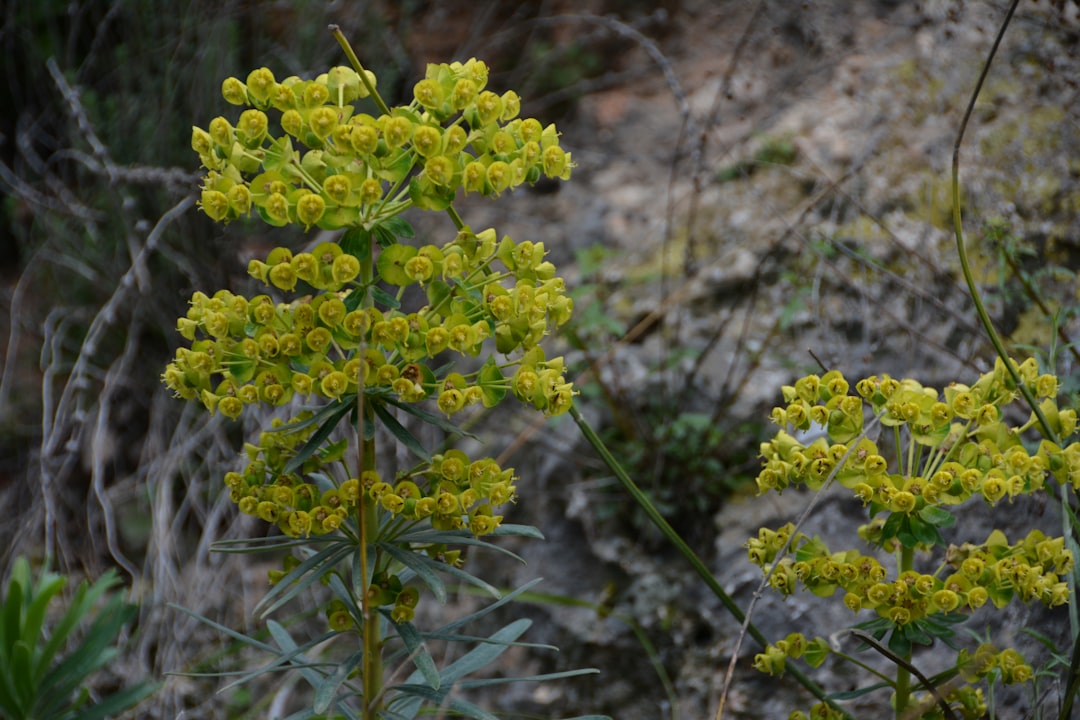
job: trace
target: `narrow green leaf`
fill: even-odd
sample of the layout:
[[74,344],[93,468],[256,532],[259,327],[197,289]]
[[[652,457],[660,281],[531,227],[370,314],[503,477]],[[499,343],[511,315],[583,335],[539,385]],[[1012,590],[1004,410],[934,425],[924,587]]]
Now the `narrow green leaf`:
[[312,415],[302,420],[295,420],[274,428],[268,428],[266,432],[279,433],[287,435],[320,423],[332,415],[340,411],[340,405],[351,407],[355,405],[356,393],[351,393],[342,396],[337,403],[331,403],[315,406],[307,406],[302,409],[314,411]]
[[[409,531],[395,537],[395,541],[401,543],[407,542],[440,544],[440,543],[472,546],[490,550],[510,557],[524,564],[524,559],[511,551],[503,547],[470,535],[463,531],[442,531],[430,529],[418,529],[420,530]],[[497,535],[497,531],[488,535]]]
[[476,611],[464,617],[459,618],[441,627],[434,632],[426,633],[425,636],[433,638],[441,637],[467,624],[483,617],[503,606],[513,601],[536,585],[541,582],[542,578],[537,578],[504,595],[495,602]]
[[135,686],[121,690],[100,700],[89,707],[81,710],[78,715],[78,720],[104,720],[109,717],[116,715],[134,706],[152,695],[161,687],[161,683],[142,683]]
[[17,706],[24,711],[30,710],[37,699],[36,691],[39,685],[34,681],[31,671],[33,647],[20,640],[13,645],[12,666],[6,670],[10,674],[16,698]]
[[238,538],[213,542],[210,548],[215,552],[240,554],[286,550],[297,547],[307,547],[311,545],[330,544],[338,544],[342,542],[341,538],[333,535],[319,536],[314,536],[306,538],[295,538],[283,535],[275,535],[259,538]]
[[533,526],[510,523],[505,523],[500,525],[492,532],[487,536],[508,536],[523,537],[540,540],[544,540],[544,536],[539,529]]
[[413,624],[405,622],[391,625],[401,638],[407,651],[414,664],[425,680],[434,689],[439,689],[441,683],[436,665],[423,641],[422,637]]
[[444,605],[446,601],[446,586],[435,571],[428,563],[434,563],[444,567],[451,567],[444,563],[440,563],[421,553],[403,549],[392,543],[378,543],[377,547],[404,566],[414,571],[419,578],[430,588],[439,602]]
[[372,402],[371,405],[377,417],[396,439],[423,461],[430,462],[431,458],[427,451],[415,436],[414,436],[387,411],[383,403]]
[[418,697],[440,708],[444,706],[458,714],[478,720],[499,720],[499,718],[473,704],[456,697],[447,697],[444,691],[433,690],[427,686],[412,684],[405,684],[393,687],[396,691],[404,695]]
[[375,226],[372,230],[374,238],[381,249],[385,249],[393,246],[397,244],[397,239],[393,233],[381,226]]
[[393,396],[388,396],[383,400],[388,404],[392,405],[450,434],[476,439],[476,436],[451,422],[445,417],[432,413],[417,405],[404,402]]
[[315,712],[321,714],[331,709],[340,688],[351,672],[361,665],[363,657],[363,651],[354,654],[344,662],[338,665],[334,671],[324,679],[316,688],[313,706]]
[[265,617],[292,599],[298,594],[320,580],[324,571],[331,568],[354,551],[352,546],[343,543],[325,548],[306,559],[283,577],[278,582],[256,606],[253,611],[261,617]]
[[464,680],[458,683],[457,687],[463,689],[471,689],[494,686],[518,682],[542,682],[577,677],[585,675],[600,674],[599,670],[595,668],[585,668],[580,669],[526,676],[513,676],[481,679],[475,680]]
[[443,685],[449,686],[455,683],[460,679],[488,665],[502,654],[507,648],[506,643],[514,641],[531,626],[531,620],[522,618],[514,621],[489,636],[486,643],[471,650],[441,671],[440,675]]
[[24,586],[18,575],[19,565],[27,563],[25,559],[21,557],[16,560],[15,567],[8,585],[7,594],[3,608],[3,631],[4,645],[9,655],[14,650],[15,644],[23,637],[21,632],[24,601]]
[[[279,623],[273,620],[267,620],[267,627],[271,635],[281,648],[290,654],[300,649],[284,627]],[[317,687],[323,676],[314,670],[303,655],[295,655],[300,659],[301,663],[291,663],[292,667],[296,669],[313,688]]]
[[388,218],[379,224],[398,237],[405,239],[410,239],[415,237],[415,231],[409,222],[399,215]]
[[911,644],[905,634],[894,629],[889,638],[888,643],[889,649],[894,653],[902,657],[907,657],[911,651]]
[[839,701],[844,701],[858,698],[875,691],[891,688],[892,684],[882,682],[850,691],[829,694],[829,699]]
[[393,309],[400,308],[401,303],[396,297],[375,284],[370,287],[371,296],[374,302],[385,307]]
[[293,472],[297,469],[320,448],[336,428],[341,418],[352,409],[352,405],[347,405],[338,401],[337,407],[312,435],[294,457],[290,459],[282,471],[283,474],[288,474]]

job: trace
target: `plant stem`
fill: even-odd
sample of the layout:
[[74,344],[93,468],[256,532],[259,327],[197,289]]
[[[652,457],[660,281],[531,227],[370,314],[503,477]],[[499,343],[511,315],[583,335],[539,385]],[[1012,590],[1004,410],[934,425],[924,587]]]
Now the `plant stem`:
[[331,24],[328,28],[345,53],[351,64],[358,74],[363,85],[381,112],[386,115],[390,115],[391,111],[389,107],[381,97],[376,90],[350,44],[341,31],[339,25]]
[[[378,529],[377,504],[370,500],[363,504],[362,527],[360,546],[364,596],[362,600],[363,612],[363,656],[362,667],[364,707],[363,714],[364,720],[375,720],[380,716],[378,699],[382,696],[383,671],[381,653],[382,647],[380,617],[369,605],[369,589],[371,578],[369,574],[367,557],[375,542]],[[374,438],[362,440],[363,470],[375,470],[375,445]],[[365,420],[373,422],[369,409],[364,407]],[[361,486],[361,498],[365,495],[365,490]]]
[[[362,635],[363,649],[362,661],[363,715],[364,720],[376,720],[379,714],[379,699],[382,695],[383,670],[382,666],[380,617],[370,605],[370,587],[372,580],[369,555],[378,535],[378,522],[377,505],[368,495],[364,483],[364,472],[376,470],[374,433],[367,439],[366,423],[374,423],[373,411],[366,402],[365,373],[362,366],[358,379],[356,419],[358,458],[358,476],[360,480],[358,515],[360,580],[362,617],[363,621]],[[367,309],[373,302],[370,292],[374,274],[373,245],[369,241],[366,256],[360,259],[360,278],[365,295],[361,304]],[[365,350],[362,344],[358,352],[361,359],[366,355]]]
[[[740,623],[745,620],[745,614],[692,549],[670,525],[620,465],[603,442],[575,407],[571,405],[569,412],[586,439],[631,496],[645,512],[652,522],[687,561],[733,617]],[[817,698],[834,710],[842,713],[842,717],[850,719],[850,715],[828,698],[824,690],[790,662],[786,668],[786,672]],[[764,648],[768,643],[763,633],[751,623],[747,625],[747,632]]]
[[[895,715],[898,719],[904,716],[907,707],[910,699],[911,689],[911,674],[909,669],[903,665],[897,665],[895,688],[896,699],[895,704]],[[900,553],[899,574],[909,571],[913,568],[914,548],[903,547]],[[910,650],[903,657],[910,665],[911,654]],[[892,632],[898,632],[898,628]]]

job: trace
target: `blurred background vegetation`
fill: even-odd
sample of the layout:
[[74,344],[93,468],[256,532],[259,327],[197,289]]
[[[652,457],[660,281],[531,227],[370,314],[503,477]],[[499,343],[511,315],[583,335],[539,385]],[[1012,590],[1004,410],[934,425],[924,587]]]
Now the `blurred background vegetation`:
[[[251,221],[216,227],[194,208],[200,168],[190,148],[191,128],[232,110],[220,99],[220,80],[266,65],[279,77],[311,74],[344,61],[325,26],[339,24],[392,103],[407,98],[425,63],[480,57],[493,66],[492,86],[519,91],[527,114],[558,123],[580,167],[566,190],[543,186],[506,200],[502,216],[471,204],[463,215],[544,241],[576,292],[577,318],[563,341],[582,383],[581,404],[675,527],[713,562],[728,562],[743,551],[714,544],[728,521],[716,514],[757,473],[757,443],[779,385],[823,362],[849,373],[918,373],[928,385],[972,377],[988,354],[954,270],[944,169],[958,118],[1003,3],[864,2],[532,0],[522,2],[207,0],[13,0],[0,8],[0,497],[0,576],[20,554],[90,579],[118,566],[141,610],[128,649],[100,684],[236,665],[235,652],[219,635],[165,606],[170,601],[239,628],[265,586],[266,568],[208,551],[214,541],[266,531],[236,518],[219,488],[249,427],[237,427],[169,397],[157,380],[175,345],[174,325],[194,289],[250,289],[245,262],[274,245],[309,242]],[[598,686],[559,699],[575,712],[604,711],[626,720],[674,715],[673,696],[682,696],[686,718],[708,707],[713,672],[725,645],[720,616],[596,462],[577,453],[572,428],[531,435],[527,420],[501,421],[511,448],[530,438],[536,450],[520,470],[546,478],[522,495],[540,500],[529,519],[553,539],[531,562],[561,592],[589,598],[605,607],[552,612],[570,666],[615,664]],[[1080,218],[1077,28],[1066,1],[1024,7],[981,103],[969,139],[965,212],[992,310],[1018,352],[1038,352],[1077,391],[1074,337]],[[216,681],[173,677],[133,717],[265,717],[288,706],[291,684],[272,694],[243,688],[215,696]],[[611,606],[650,631],[678,692],[666,690],[653,672],[617,665],[642,647],[631,633],[609,628]],[[527,693],[516,699],[542,717],[543,703]]]

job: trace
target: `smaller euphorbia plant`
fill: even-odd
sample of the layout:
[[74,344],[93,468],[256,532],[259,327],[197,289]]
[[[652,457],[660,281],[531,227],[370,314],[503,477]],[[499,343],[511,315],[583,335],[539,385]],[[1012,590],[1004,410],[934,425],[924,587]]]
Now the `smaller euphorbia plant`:
[[[518,476],[491,458],[426,447],[401,419],[430,424],[449,434],[462,434],[453,420],[468,408],[496,406],[509,394],[549,416],[567,412],[576,391],[563,375],[563,358],[547,356],[539,342],[571,317],[572,303],[542,243],[520,242],[466,226],[451,204],[459,192],[492,197],[543,177],[567,180],[573,166],[554,126],[521,116],[518,94],[487,90],[488,68],[482,61],[429,65],[410,103],[390,109],[375,91],[375,79],[336,32],[354,67],[336,67],[311,80],[279,79],[266,67],[222,83],[225,100],[244,109],[234,123],[222,116],[193,131],[192,146],[206,168],[200,207],[213,220],[225,222],[253,215],[272,225],[340,231],[336,239],[294,249],[279,247],[249,264],[249,273],[268,290],[251,298],[225,290],[195,294],[177,329],[186,341],[162,377],[175,394],[234,420],[257,407],[284,412],[244,448],[242,469],[225,473],[224,485],[242,513],[263,519],[281,532],[257,547],[289,551],[260,610],[267,614],[321,579],[331,590],[322,600],[328,634],[298,646],[281,624],[267,622],[278,648],[250,641],[281,656],[271,667],[297,667],[315,689],[312,711],[351,717],[412,717],[428,706],[479,719],[493,716],[458,696],[467,674],[491,661],[523,633],[528,621],[514,621],[441,670],[426,649],[427,639],[466,643],[459,620],[426,632],[412,625],[423,590],[445,601],[445,576],[499,595],[489,584],[464,570],[463,547],[498,547],[481,538],[502,534],[539,535],[533,528],[505,524],[500,508],[517,498]],[[419,243],[401,213],[411,208],[446,211],[454,227],[441,243]],[[413,461],[392,467],[379,462],[402,454],[377,452],[376,440],[403,445]],[[384,669],[391,662],[414,666],[394,684],[387,684]],[[341,650],[331,661],[307,659],[329,648]],[[459,371],[454,358],[470,359]]]
[[[999,610],[1014,600],[1057,606],[1069,601],[1070,591],[1065,578],[1073,570],[1073,558],[1062,537],[1051,537],[1036,529],[1012,540],[997,528],[984,538],[945,538],[958,532],[966,503],[980,501],[996,508],[1042,490],[1051,476],[1063,487],[1080,488],[1080,442],[1063,448],[1046,438],[1033,442],[1043,427],[1034,414],[1022,426],[1009,423],[1010,405],[1023,398],[1005,364],[1001,361],[971,385],[952,384],[940,392],[909,379],[874,376],[858,381],[853,389],[838,371],[806,376],[783,388],[784,405],[773,409],[772,419],[780,428],[773,439],[761,445],[763,468],[757,478],[759,494],[801,486],[817,491],[833,480],[848,488],[869,516],[857,534],[872,552],[828,547],[821,538],[807,536],[790,523],[776,529],[764,528],[747,543],[749,559],[763,569],[773,590],[787,596],[802,588],[824,597],[839,595],[856,617],[872,616],[851,631],[896,664],[896,673],[864,691],[889,690],[897,718],[982,717],[986,710],[983,681],[1011,684],[1032,681],[1034,670],[1014,648],[999,648],[987,641],[970,650],[956,642],[956,627],[986,603]],[[792,633],[755,656],[755,668],[773,675],[782,674],[789,659],[801,658],[816,667],[831,653],[867,667],[822,639]],[[1033,389],[1056,438],[1067,438],[1077,430],[1077,412],[1057,407],[1058,378],[1040,373],[1035,360],[1012,364],[1022,381]],[[913,665],[913,647],[945,644],[956,651],[951,668],[928,679]],[[883,427],[879,443],[868,439],[863,431],[867,408]],[[809,718],[844,717],[837,706],[815,704]],[[798,435],[818,437],[804,444]],[[809,717],[797,710],[792,718]]]

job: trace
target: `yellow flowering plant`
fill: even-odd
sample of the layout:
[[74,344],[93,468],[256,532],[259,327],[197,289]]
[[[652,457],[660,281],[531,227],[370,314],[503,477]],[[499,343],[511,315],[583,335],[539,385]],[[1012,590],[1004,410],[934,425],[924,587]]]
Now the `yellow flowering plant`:
[[[772,418],[780,427],[775,436],[760,447],[763,467],[757,478],[759,495],[801,486],[817,492],[833,481],[845,487],[867,509],[868,519],[857,534],[875,553],[829,547],[820,537],[805,535],[792,522],[777,528],[763,528],[747,542],[748,558],[765,572],[771,589],[785,596],[802,589],[823,597],[839,596],[853,615],[873,618],[854,626],[854,634],[898,664],[896,676],[866,690],[889,688],[898,718],[914,707],[927,707],[914,717],[982,717],[987,709],[980,680],[1020,683],[1033,680],[1034,670],[1013,647],[1000,649],[987,642],[970,651],[955,642],[956,626],[987,602],[999,610],[1015,599],[1055,607],[1069,602],[1074,560],[1062,537],[1051,537],[1036,528],[1011,542],[1000,529],[985,537],[948,542],[942,531],[952,532],[969,501],[1007,508],[1015,498],[1044,490],[1050,478],[1062,487],[1080,488],[1080,441],[1064,447],[1044,436],[1036,445],[1030,437],[1043,429],[1034,413],[1020,426],[1005,420],[1022,394],[1002,360],[971,385],[951,384],[943,392],[886,376],[861,379],[852,389],[840,372],[806,376],[782,390],[786,404],[773,409]],[[1040,373],[1034,359],[1011,363],[1014,373],[1035,392],[1055,439],[1075,434],[1077,412],[1057,407],[1057,377]],[[802,658],[815,667],[831,652],[854,661],[823,638],[808,639],[797,633],[769,645],[754,658],[756,669],[776,676],[784,672],[788,658]],[[912,663],[913,647],[943,643],[956,649],[951,669],[932,678],[918,675]],[[869,440],[863,429],[867,415],[883,426],[881,440]],[[811,717],[843,717],[842,712],[821,704]]]
[[[472,230],[451,204],[459,192],[494,197],[542,177],[566,180],[574,165],[554,126],[521,116],[518,94],[488,90],[488,67],[480,60],[429,66],[408,104],[390,109],[378,94],[374,74],[364,69],[338,29],[331,28],[351,62],[310,79],[278,78],[266,67],[222,83],[224,100],[243,109],[235,121],[221,116],[192,131],[192,147],[205,167],[201,211],[220,223],[255,216],[271,225],[337,231],[336,239],[298,248],[279,247],[249,264],[249,273],[268,290],[251,298],[230,292],[196,293],[176,328],[185,340],[162,377],[175,394],[235,421],[258,407],[284,412],[244,447],[242,468],[225,474],[224,485],[241,513],[265,520],[279,531],[261,542],[239,543],[222,549],[288,551],[281,570],[271,572],[272,588],[256,610],[264,617],[320,581],[330,588],[323,603],[328,634],[300,644],[274,619],[266,622],[276,646],[233,635],[280,657],[271,667],[297,669],[314,688],[311,708],[294,717],[409,718],[435,707],[473,718],[494,717],[456,694],[471,685],[466,676],[495,659],[526,630],[526,619],[508,624],[442,669],[426,648],[430,640],[467,643],[457,628],[492,608],[429,631],[413,625],[421,594],[447,600],[447,578],[491,592],[502,606],[527,588],[501,596],[491,585],[464,569],[463,548],[500,549],[488,539],[500,535],[540,536],[532,527],[504,524],[500,508],[517,499],[517,475],[491,458],[426,447],[401,419],[461,435],[454,418],[471,406],[493,407],[510,395],[552,417],[569,410],[575,391],[563,374],[563,359],[546,355],[540,341],[569,319],[573,305],[542,244],[497,237],[495,229]],[[402,213],[411,208],[447,212],[454,231],[440,244],[419,242]],[[412,455],[411,465],[379,467],[376,438],[399,444]],[[389,667],[412,667],[390,685]],[[476,358],[458,372],[454,358]],[[528,679],[563,678],[586,670]]]

